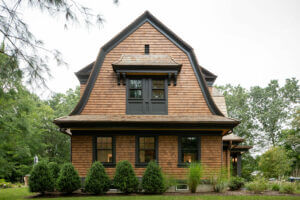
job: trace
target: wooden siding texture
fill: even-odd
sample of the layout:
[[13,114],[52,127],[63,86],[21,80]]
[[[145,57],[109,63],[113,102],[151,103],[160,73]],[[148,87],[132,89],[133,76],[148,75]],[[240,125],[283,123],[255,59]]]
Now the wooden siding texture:
[[81,98],[85,89],[86,85],[87,84],[81,84],[80,87],[80,98]]
[[[186,176],[187,168],[181,168],[177,166],[178,162],[178,136],[159,136],[158,143],[159,163],[164,173],[173,177],[177,179],[184,179]],[[212,173],[221,168],[222,163],[221,136],[201,136],[201,161],[206,168],[206,172],[204,176],[207,177]],[[72,136],[72,162],[75,167],[78,171],[81,177],[85,177],[92,163],[92,136]],[[123,160],[128,160],[133,165],[136,175],[141,177],[146,169],[144,168],[135,168],[135,136],[116,136],[116,162]],[[106,172],[111,176],[112,178],[115,172],[115,168],[106,168]]]
[[212,114],[209,109],[204,98],[193,70],[187,55],[150,24],[146,22],[108,53],[105,58],[97,79],[88,101],[81,114],[115,114],[126,115],[126,90],[124,85],[117,85],[117,79],[116,75],[113,71],[111,64],[119,59],[122,54],[144,54],[144,44],[150,44],[150,54],[165,54],[169,55],[177,62],[183,64],[177,80],[177,87],[172,84],[168,88],[168,115],[196,115],[201,114],[208,115]]

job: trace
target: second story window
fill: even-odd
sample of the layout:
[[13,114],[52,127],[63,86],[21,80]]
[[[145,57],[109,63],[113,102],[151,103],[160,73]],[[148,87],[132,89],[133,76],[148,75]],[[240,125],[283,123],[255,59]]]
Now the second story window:
[[160,77],[162,78],[149,78],[151,77],[143,78],[139,78],[131,77],[127,79],[127,104],[126,113],[129,114],[167,114],[168,110],[167,109],[167,82],[166,78]]

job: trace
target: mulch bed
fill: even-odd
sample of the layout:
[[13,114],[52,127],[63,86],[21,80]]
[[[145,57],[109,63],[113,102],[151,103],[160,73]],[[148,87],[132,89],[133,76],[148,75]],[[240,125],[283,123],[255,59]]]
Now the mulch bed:
[[[283,194],[276,191],[267,191],[261,194],[255,194],[251,192],[244,190],[240,190],[238,191],[227,191],[222,193],[210,192],[193,193],[187,192],[174,192],[164,193],[161,195],[170,196],[192,196],[207,195],[228,196],[249,196],[253,195],[258,196],[256,195],[269,196],[300,196],[300,194]],[[39,194],[27,197],[28,198],[49,198],[68,197],[78,197],[99,196],[146,196],[149,194],[135,193],[130,194],[116,193],[109,193],[102,195],[96,195],[84,193],[80,191],[75,192],[71,194],[67,194],[58,192],[51,192],[43,194]]]

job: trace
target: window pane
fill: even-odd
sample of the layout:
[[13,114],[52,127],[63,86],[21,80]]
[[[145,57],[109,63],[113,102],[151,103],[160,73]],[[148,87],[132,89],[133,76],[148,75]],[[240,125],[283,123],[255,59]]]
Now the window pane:
[[130,89],[130,93],[129,97],[132,98],[138,99],[142,98],[142,90],[137,89],[139,90],[135,89]]
[[129,80],[129,88],[132,89],[142,89],[142,80]]
[[152,90],[152,99],[164,99],[164,90],[162,90],[158,89],[160,90],[155,89],[157,90]]
[[112,137],[97,137],[97,148],[100,149],[112,149]]
[[182,162],[186,163],[187,161],[188,163],[197,161],[198,146],[197,137],[182,137],[181,145],[182,157]]
[[140,155],[139,160],[141,163],[146,163],[152,161],[150,160],[155,160],[155,150],[140,150],[139,157]]
[[140,149],[144,149],[145,148],[145,144],[144,146],[145,142],[144,144],[145,141],[145,138],[144,137],[140,137],[139,140]]
[[112,150],[98,150],[97,153],[97,158],[98,156],[97,160],[101,162],[108,162],[112,163]]
[[186,163],[196,162],[197,160],[196,155],[198,154],[195,152],[191,153],[183,153],[183,162]]
[[164,80],[152,80],[152,88],[155,89],[164,89]]

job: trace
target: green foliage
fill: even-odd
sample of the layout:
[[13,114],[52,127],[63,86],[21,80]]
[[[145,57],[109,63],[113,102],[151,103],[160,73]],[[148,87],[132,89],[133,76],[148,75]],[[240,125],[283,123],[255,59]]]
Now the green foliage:
[[242,171],[241,176],[247,181],[252,181],[254,177],[253,177],[251,173],[258,170],[258,159],[259,157],[254,158],[249,154],[251,153],[247,152],[242,155]]
[[58,177],[59,177],[60,169],[59,165],[55,162],[52,162],[48,163],[48,165],[50,172],[51,175],[55,184],[56,185]]
[[244,185],[245,184],[245,180],[241,177],[231,177],[229,182],[228,186],[232,191],[241,189]]
[[101,194],[105,193],[109,190],[111,183],[111,182],[108,176],[105,171],[105,169],[101,163],[97,161],[98,162],[94,162],[87,175],[85,182],[85,191],[91,193],[97,194]]
[[281,186],[280,183],[275,182],[270,184],[270,189],[273,191],[279,191]]
[[32,192],[38,192],[43,193],[47,191],[53,191],[54,187],[54,184],[53,179],[50,173],[50,171],[46,163],[44,162],[39,162],[34,166],[29,178],[29,190]]
[[60,172],[59,177],[57,181],[57,186],[59,191],[62,192],[67,193],[71,193],[81,187],[81,183],[80,178],[77,171],[76,171],[71,163],[68,163],[64,164]]
[[177,182],[175,178],[171,176],[169,176],[163,173],[163,177],[164,185],[165,189],[164,187],[164,192],[168,190],[170,187],[178,185],[177,184]]
[[282,183],[279,192],[280,190],[280,193],[294,194],[296,190],[296,188],[297,188],[295,183],[285,182],[286,183]]
[[[31,93],[19,83],[20,84],[15,83],[14,87],[9,89],[10,90],[0,88],[0,136],[0,178],[4,178],[11,182],[15,182],[22,181],[23,176],[30,173],[33,163],[33,158],[36,154],[40,160],[51,161],[62,164],[70,160],[70,137],[61,133],[56,125],[53,124],[53,119],[68,114],[75,105],[75,101],[79,99],[79,87],[75,90],[77,91],[69,90],[67,95],[57,94],[53,96],[54,97],[47,101],[42,101],[35,95]],[[64,97],[58,99],[54,96],[62,96]]]
[[257,194],[261,193],[266,190],[267,190],[268,186],[267,181],[263,178],[258,178],[253,181],[246,184],[246,188],[250,191],[252,191]]
[[135,175],[134,171],[130,162],[125,160],[126,161],[121,161],[117,163],[115,176],[114,177],[114,186],[124,193],[132,193],[137,191],[139,183],[137,178]]
[[227,189],[228,183],[229,182],[228,179],[228,175],[226,169],[224,169],[222,168],[221,170],[216,172],[215,174],[210,177],[210,181],[213,186],[213,190],[216,192],[223,192]]
[[191,163],[189,167],[188,173],[187,182],[189,186],[190,191],[193,193],[195,193],[198,185],[200,184],[202,176],[203,176],[203,166],[199,163]]
[[279,147],[274,147],[269,150],[263,154],[260,158],[259,163],[259,168],[263,173],[264,176],[268,178],[279,178],[291,171],[291,161],[288,157],[286,152],[283,148]]
[[156,162],[154,161],[150,161],[152,162],[149,162],[142,178],[142,187],[145,193],[158,194],[160,194],[164,192],[165,188],[164,182],[163,175],[160,168]]

